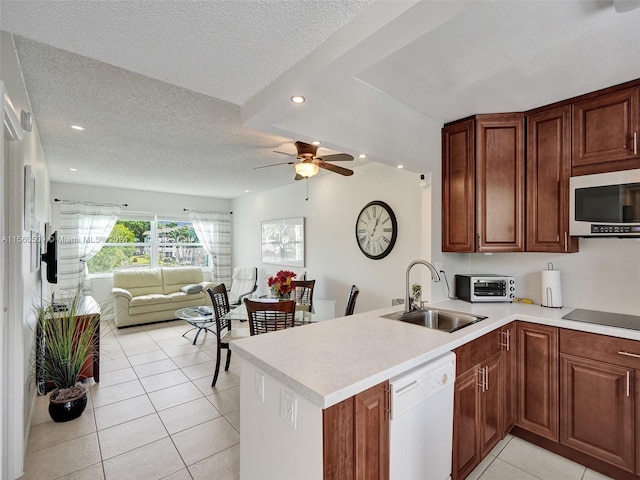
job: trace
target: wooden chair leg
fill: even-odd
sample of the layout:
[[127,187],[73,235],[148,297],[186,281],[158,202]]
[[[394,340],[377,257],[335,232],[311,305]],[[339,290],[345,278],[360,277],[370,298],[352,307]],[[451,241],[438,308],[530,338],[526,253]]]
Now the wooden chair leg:
[[230,347],[227,352],[227,357],[225,367],[225,371],[228,371],[229,369],[231,357],[231,352],[232,354]]
[[210,386],[214,387],[216,384],[219,372],[221,356],[221,350],[220,346],[218,346],[217,351],[216,363],[214,376],[213,378],[212,385]]

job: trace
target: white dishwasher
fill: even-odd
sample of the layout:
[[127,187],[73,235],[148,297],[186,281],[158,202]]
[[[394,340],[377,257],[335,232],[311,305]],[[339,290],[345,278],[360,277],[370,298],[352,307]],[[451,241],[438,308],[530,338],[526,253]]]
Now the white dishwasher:
[[390,480],[450,480],[452,459],[453,414],[455,367],[456,358],[454,353],[450,352],[390,380],[391,397],[390,436]]

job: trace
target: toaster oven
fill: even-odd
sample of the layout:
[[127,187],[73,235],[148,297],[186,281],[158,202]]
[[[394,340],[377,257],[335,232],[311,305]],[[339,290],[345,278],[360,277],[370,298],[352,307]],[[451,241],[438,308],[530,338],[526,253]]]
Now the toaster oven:
[[474,274],[472,275],[455,275],[455,294],[458,299],[464,300],[470,302],[512,302],[515,297],[515,281],[514,277],[494,274]]

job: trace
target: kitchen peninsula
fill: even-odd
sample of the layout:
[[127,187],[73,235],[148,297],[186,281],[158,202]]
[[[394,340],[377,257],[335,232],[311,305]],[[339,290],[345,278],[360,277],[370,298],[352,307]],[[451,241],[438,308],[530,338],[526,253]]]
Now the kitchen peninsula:
[[386,383],[389,379],[481,337],[515,321],[552,327],[557,330],[579,331],[619,338],[623,342],[640,341],[640,331],[562,319],[572,308],[553,309],[523,304],[473,304],[453,300],[438,303],[437,308],[487,316],[488,318],[452,333],[446,333],[419,326],[379,317],[397,311],[401,307],[391,307],[274,333],[239,340],[232,343],[231,348],[241,359],[241,478],[326,479],[327,458],[323,458],[325,432],[326,412],[352,398]]

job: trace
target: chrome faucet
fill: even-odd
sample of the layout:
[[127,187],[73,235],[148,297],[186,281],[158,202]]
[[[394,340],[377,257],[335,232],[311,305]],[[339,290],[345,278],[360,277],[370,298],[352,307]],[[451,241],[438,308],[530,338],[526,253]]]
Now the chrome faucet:
[[410,271],[414,265],[421,264],[427,267],[431,272],[431,277],[434,282],[439,282],[441,279],[436,269],[433,265],[428,262],[424,260],[414,260],[408,265],[406,272],[406,287],[405,304],[404,311],[408,312],[414,309],[412,303],[411,305],[409,285],[410,279]]

